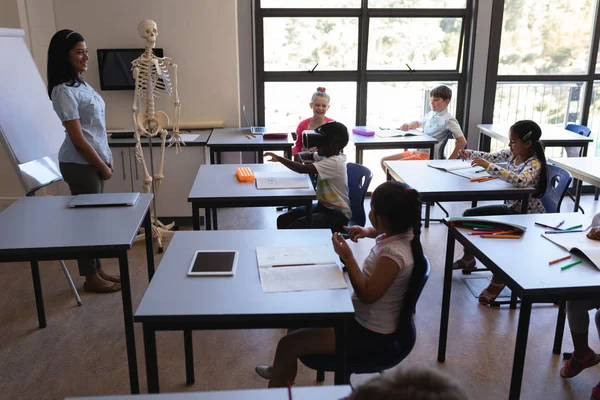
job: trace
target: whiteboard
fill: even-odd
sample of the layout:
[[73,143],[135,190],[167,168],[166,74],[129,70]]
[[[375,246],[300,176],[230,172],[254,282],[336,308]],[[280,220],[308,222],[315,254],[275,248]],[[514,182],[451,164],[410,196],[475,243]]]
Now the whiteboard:
[[65,137],[65,130],[53,109],[52,104],[47,94],[46,86],[24,41],[24,31],[19,29],[0,28],[0,99],[0,140],[25,189],[28,193],[55,181],[62,179],[58,166],[58,152]]

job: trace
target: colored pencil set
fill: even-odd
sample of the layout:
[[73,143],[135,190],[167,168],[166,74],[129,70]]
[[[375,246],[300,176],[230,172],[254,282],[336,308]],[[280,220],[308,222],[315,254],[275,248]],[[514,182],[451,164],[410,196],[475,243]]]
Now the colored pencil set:
[[488,225],[479,223],[475,223],[463,222],[462,226],[474,230],[468,234],[471,235],[476,235],[482,238],[493,239],[517,239],[521,238],[522,232],[512,229],[507,231],[505,228],[496,227],[492,225]]

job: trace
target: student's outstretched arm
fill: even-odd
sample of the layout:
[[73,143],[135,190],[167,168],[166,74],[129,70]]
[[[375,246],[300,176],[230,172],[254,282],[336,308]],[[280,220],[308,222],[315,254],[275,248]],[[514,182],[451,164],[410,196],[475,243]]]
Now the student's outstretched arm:
[[317,170],[313,164],[304,164],[281,157],[271,152],[267,152],[263,155],[272,157],[269,161],[278,161],[291,170],[298,173],[302,173],[306,174],[311,173],[316,174]]
[[457,159],[458,157],[459,151],[463,149],[467,146],[467,142],[463,135],[462,137],[457,138],[455,147],[449,158],[450,159]]
[[400,266],[390,258],[383,256],[379,257],[373,273],[368,277],[363,274],[356,261],[351,250],[342,235],[338,233],[333,233],[332,240],[334,249],[344,262],[352,285],[357,296],[362,303],[367,304],[371,304],[379,300],[385,294],[392,284],[399,272]]

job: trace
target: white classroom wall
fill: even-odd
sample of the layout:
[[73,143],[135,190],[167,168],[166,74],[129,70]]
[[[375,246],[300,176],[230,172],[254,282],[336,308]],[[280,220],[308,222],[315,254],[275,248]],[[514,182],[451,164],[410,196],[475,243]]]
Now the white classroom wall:
[[[47,50],[50,39],[57,30],[68,28],[78,31],[85,37],[90,53],[90,60],[85,78],[101,95],[106,103],[107,128],[131,128],[133,91],[100,91],[96,52],[97,48],[142,48],[144,44],[137,31],[137,24],[144,19],[152,19],[157,22],[159,33],[157,45],[178,64],[178,80],[182,122],[224,121],[226,127],[238,127],[240,123],[240,66],[251,65],[251,60],[240,61],[238,53],[238,16],[238,0],[101,0],[0,0],[0,27],[20,28],[25,30],[27,43],[44,80],[45,76]],[[14,197],[23,195],[23,190],[3,150],[0,150],[0,168],[8,173],[0,177],[0,209]],[[158,103],[158,108],[172,115],[174,106],[167,99]],[[239,160],[239,154],[226,157],[229,162]],[[248,6],[243,11],[250,18]]]

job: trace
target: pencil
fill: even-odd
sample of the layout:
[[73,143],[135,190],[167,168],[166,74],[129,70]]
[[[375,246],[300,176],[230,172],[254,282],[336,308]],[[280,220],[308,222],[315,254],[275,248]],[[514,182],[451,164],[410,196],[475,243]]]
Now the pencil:
[[519,239],[522,237],[518,235],[497,235],[491,234],[493,235],[481,235],[478,237],[485,238],[506,239]]
[[510,231],[496,232],[492,234],[494,235],[506,235],[516,233],[518,233],[514,230],[508,230]]
[[554,231],[546,231],[543,233],[548,234],[560,234],[569,233],[573,233],[584,232],[581,230],[560,230],[556,231],[556,230]]
[[582,259],[578,260],[569,264],[565,265],[561,267],[561,271],[571,267],[578,264],[582,263]]
[[565,220],[563,220],[554,228],[557,229],[564,224]]
[[553,265],[554,264],[568,259],[571,258],[571,255],[567,255],[567,256],[559,258],[555,260],[550,261],[549,264],[549,265]]
[[246,135],[246,138],[251,139],[253,138],[249,135]]
[[564,229],[568,231],[579,228],[582,228],[582,224],[578,224],[580,225],[577,225]]
[[[556,227],[550,226],[551,225],[547,225],[540,223],[536,222],[534,223],[536,224],[534,225],[556,230],[562,230],[558,228],[562,223],[560,224]],[[564,224],[564,221],[563,222]]]
[[475,173],[478,173],[486,171],[486,169],[482,169],[482,170],[475,171]]
[[476,231],[472,232],[469,232],[469,235],[485,235],[496,234],[496,231]]
[[494,229],[494,226],[490,225],[475,223],[468,222],[464,222],[463,225],[468,227],[485,228],[490,229]]

